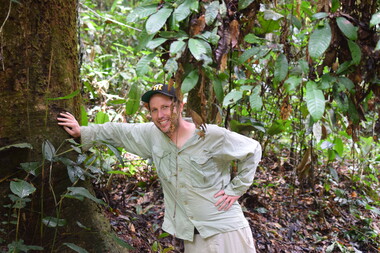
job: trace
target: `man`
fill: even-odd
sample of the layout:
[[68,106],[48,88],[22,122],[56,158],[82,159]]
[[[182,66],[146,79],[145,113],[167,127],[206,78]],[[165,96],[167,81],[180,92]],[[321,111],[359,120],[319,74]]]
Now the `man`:
[[[261,158],[261,147],[257,141],[214,125],[207,125],[204,135],[200,135],[195,125],[182,117],[183,103],[178,100],[174,89],[166,85],[158,84],[142,96],[142,101],[145,102],[150,112],[153,123],[139,123],[135,124],[117,123],[110,123],[80,127],[75,118],[69,113],[62,113],[58,123],[73,137],[80,137],[85,149],[96,141],[105,141],[115,146],[124,147],[127,151],[145,158],[151,157],[155,164],[163,188],[165,209],[163,229],[174,236],[184,240],[185,253],[222,253],[234,253],[255,252],[252,234],[248,223],[237,200],[249,187],[252,183],[257,166]],[[237,175],[231,180],[230,166],[231,161],[238,160],[238,168]]]

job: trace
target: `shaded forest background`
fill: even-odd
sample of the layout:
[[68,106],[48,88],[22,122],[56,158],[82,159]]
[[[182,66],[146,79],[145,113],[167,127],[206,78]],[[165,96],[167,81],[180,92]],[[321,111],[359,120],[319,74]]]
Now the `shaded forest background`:
[[[150,118],[139,100],[142,92],[157,83],[168,83],[179,88],[187,102],[187,116],[192,116],[199,128],[203,123],[214,123],[259,140],[265,150],[253,186],[240,199],[253,231],[259,252],[380,252],[380,146],[378,139],[380,132],[379,29],[380,15],[377,1],[256,1],[251,0],[229,1],[121,1],[79,0],[78,5],[78,46],[82,88],[58,97],[56,101],[70,101],[82,96],[80,124],[101,124],[107,122],[147,122]],[[43,155],[49,162],[55,157],[68,168],[68,176],[72,183],[90,177],[95,189],[96,198],[83,188],[71,188],[67,196],[71,198],[88,198],[103,206],[105,213],[118,237],[114,240],[129,252],[181,252],[183,245],[160,229],[163,216],[162,192],[152,164],[107,144],[84,154],[75,140],[70,140],[72,153],[78,156],[74,164],[65,158],[66,152],[58,153],[50,142],[44,142]],[[30,174],[21,181],[12,180],[9,185],[13,193],[22,199],[33,196],[33,176],[37,165],[25,164],[20,167]],[[0,239],[4,253],[13,249],[42,250],[39,246],[28,246],[9,236],[7,229],[1,229]],[[27,203],[10,196],[13,205],[9,206],[17,217],[28,210]],[[65,225],[65,218],[60,216],[41,221],[47,226],[58,228]],[[83,253],[87,250],[74,244],[65,244],[72,250]],[[11,222],[7,218],[7,228],[20,226],[22,219]]]

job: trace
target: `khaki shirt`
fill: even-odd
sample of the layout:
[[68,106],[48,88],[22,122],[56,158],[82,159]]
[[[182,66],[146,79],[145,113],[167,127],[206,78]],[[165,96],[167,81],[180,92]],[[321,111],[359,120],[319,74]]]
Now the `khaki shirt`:
[[[123,123],[107,123],[102,125],[93,125],[86,127],[81,127],[81,140],[85,149],[97,141],[104,141],[118,147],[124,147],[127,151],[144,158],[152,158],[156,167],[163,188],[165,211],[163,229],[178,238],[193,241],[195,226],[203,239],[219,233],[231,231],[249,226],[248,222],[244,217],[241,207],[237,200],[228,211],[218,211],[218,207],[214,206],[218,199],[213,196],[223,188],[227,195],[241,196],[252,184],[256,168],[261,158],[261,146],[257,141],[214,125],[208,125],[204,139],[195,133],[180,149],[152,123],[127,124]],[[231,181],[230,165],[233,160],[238,160],[238,169],[237,174]]]

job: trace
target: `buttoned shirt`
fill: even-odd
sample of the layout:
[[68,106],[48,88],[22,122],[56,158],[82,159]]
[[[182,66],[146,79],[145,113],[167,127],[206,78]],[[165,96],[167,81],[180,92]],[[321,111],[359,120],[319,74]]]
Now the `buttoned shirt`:
[[[223,189],[227,195],[241,196],[249,188],[253,181],[256,168],[261,158],[261,145],[253,139],[214,125],[208,125],[204,138],[197,134],[198,129],[189,140],[179,149],[168,136],[163,133],[152,123],[139,123],[135,124],[119,123],[106,123],[102,125],[81,126],[81,140],[85,149],[97,141],[104,141],[115,146],[125,148],[128,152],[133,153],[143,158],[151,158],[154,162],[163,189],[165,210],[163,230],[181,239],[192,241],[194,234],[194,227],[198,230],[202,238],[206,238],[216,234],[231,231],[249,226],[248,222],[244,216],[240,204],[236,201],[227,211],[223,210],[219,211],[215,204],[218,199],[213,196]],[[237,161],[237,175],[231,178],[231,161]]]

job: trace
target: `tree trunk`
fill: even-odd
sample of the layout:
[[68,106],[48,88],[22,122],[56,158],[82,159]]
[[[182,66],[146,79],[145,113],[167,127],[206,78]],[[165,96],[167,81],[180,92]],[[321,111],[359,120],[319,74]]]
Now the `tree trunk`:
[[[59,217],[66,220],[67,224],[58,230],[57,235],[55,228],[48,228],[41,223],[41,219],[47,216],[56,217],[57,206],[51,190],[54,189],[55,196],[59,199],[71,182],[68,177],[66,168],[61,163],[54,163],[51,170],[43,164],[42,143],[47,139],[57,148],[69,137],[64,130],[57,125],[56,117],[60,111],[67,110],[79,117],[80,95],[69,99],[49,100],[48,98],[63,97],[81,89],[79,77],[79,66],[77,30],[77,0],[43,0],[39,1],[27,0],[18,1],[6,0],[0,2],[0,165],[1,176],[0,183],[0,221],[10,221],[12,217],[3,215],[11,212],[2,204],[9,204],[10,182],[20,178],[32,184],[38,189],[31,197],[32,201],[22,208],[18,228],[13,224],[7,224],[4,228],[6,237],[0,233],[0,243],[6,245],[17,239],[22,239],[26,245],[39,245],[46,251],[73,251],[62,243],[73,243],[91,252],[122,252],[111,238],[110,226],[105,216],[101,214],[94,202],[65,199]],[[27,175],[20,168],[20,163],[36,161],[42,163],[42,172],[36,176]],[[91,190],[91,184],[85,181],[86,188]],[[90,230],[79,228],[78,222]],[[52,188],[47,187],[49,181],[53,184]],[[54,245],[52,239],[57,236]],[[29,143],[19,146],[14,144]],[[28,148],[30,144],[34,149]]]

